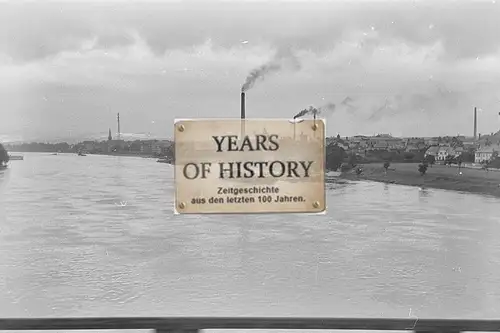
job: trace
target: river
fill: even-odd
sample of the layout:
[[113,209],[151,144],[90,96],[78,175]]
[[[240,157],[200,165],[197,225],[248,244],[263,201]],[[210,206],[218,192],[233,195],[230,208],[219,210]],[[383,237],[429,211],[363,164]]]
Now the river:
[[500,316],[500,200],[490,197],[438,190],[421,190],[416,188],[367,182],[340,182],[328,184],[328,214],[318,216],[284,215],[242,216],[173,216],[173,171],[171,166],[149,159],[130,157],[57,155],[29,153],[23,161],[12,161],[9,170],[0,171],[0,313],[2,317],[84,316],[318,316],[493,318]]

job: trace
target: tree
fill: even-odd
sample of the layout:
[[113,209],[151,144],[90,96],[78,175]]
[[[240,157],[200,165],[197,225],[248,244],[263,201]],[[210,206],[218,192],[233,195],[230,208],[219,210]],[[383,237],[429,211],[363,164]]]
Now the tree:
[[175,143],[171,143],[167,148],[165,152],[165,156],[173,163],[175,160]]
[[422,177],[426,172],[428,167],[428,165],[426,163],[422,163],[418,165],[418,170],[420,173]]
[[386,161],[383,166],[385,170],[385,173],[387,173],[388,169],[390,166],[390,162],[388,161]]
[[494,160],[498,158],[499,157],[499,153],[498,151],[494,151],[492,154],[491,160],[493,161]]
[[406,152],[405,154],[404,152],[404,159],[406,160],[410,160],[414,158],[415,156],[415,154],[410,152]]
[[463,162],[474,162],[475,158],[475,154],[473,149],[470,149],[464,152],[460,155]]
[[351,153],[349,156],[348,163],[353,167],[355,167],[357,165],[357,161],[358,159],[356,154],[355,153]]
[[8,153],[2,144],[0,144],[0,165],[5,164],[10,160]]
[[500,168],[500,162],[499,153],[496,151],[494,151],[491,158],[486,164],[487,167],[490,168]]
[[342,162],[346,155],[344,149],[336,145],[332,144],[331,144],[326,147],[326,169],[335,171],[341,166]]
[[435,161],[436,159],[434,155],[427,155],[425,158],[425,159],[431,166],[435,164]]

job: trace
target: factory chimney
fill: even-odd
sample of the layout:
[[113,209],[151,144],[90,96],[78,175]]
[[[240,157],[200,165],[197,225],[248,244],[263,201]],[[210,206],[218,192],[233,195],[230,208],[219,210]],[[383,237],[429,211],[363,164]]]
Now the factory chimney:
[[474,107],[474,140],[478,139],[477,138],[477,109],[478,108]]
[[122,139],[121,138],[120,127],[120,115],[118,112],[117,117],[118,133],[118,140]]
[[245,119],[246,118],[245,103],[245,93],[243,92],[241,92],[241,119]]
[[240,109],[241,115],[240,113],[241,119],[241,137],[242,139],[245,135],[245,120],[246,116],[245,103],[245,94],[242,90],[241,95],[241,111]]

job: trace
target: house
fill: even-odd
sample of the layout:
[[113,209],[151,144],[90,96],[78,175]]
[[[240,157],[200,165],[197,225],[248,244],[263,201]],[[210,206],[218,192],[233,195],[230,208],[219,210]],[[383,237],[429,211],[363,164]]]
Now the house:
[[423,157],[434,156],[437,161],[437,159],[438,153],[440,149],[440,147],[438,146],[432,146],[428,148]]
[[359,143],[351,142],[350,141],[348,145],[349,149],[355,149],[359,148]]
[[458,156],[456,150],[453,148],[449,146],[440,146],[438,152],[437,157],[436,155],[436,160],[441,161],[447,160],[446,159],[446,157],[450,155],[454,157],[456,157]]
[[477,143],[475,142],[468,141],[464,141],[463,144],[463,148],[466,150],[473,149],[477,148]]
[[108,140],[107,143],[108,152],[124,151],[125,145],[126,145],[124,140]]
[[404,141],[402,139],[398,139],[398,141],[395,141],[389,142],[389,146],[391,149],[404,150],[406,145]]
[[155,141],[156,140],[145,140],[141,142],[140,149],[141,154],[151,154],[153,151],[153,145]]
[[463,153],[467,150],[462,147],[455,147],[455,156],[457,157],[463,154]]
[[480,163],[484,162],[489,161],[492,159],[494,153],[500,153],[500,145],[496,145],[484,146],[475,151],[475,163]]
[[157,155],[165,155],[168,149],[172,144],[172,142],[165,140],[160,140],[162,141],[157,141],[152,144],[152,153],[156,154]]
[[369,139],[369,137],[361,135],[357,135],[352,137],[351,136],[350,141],[358,143],[360,143],[364,141],[368,141]]
[[373,150],[388,150],[388,146],[389,147],[387,142],[383,141],[382,142],[378,142],[376,143],[372,146]]
[[417,145],[419,144],[407,144],[405,150],[406,152],[410,152],[414,153],[419,152],[421,148]]

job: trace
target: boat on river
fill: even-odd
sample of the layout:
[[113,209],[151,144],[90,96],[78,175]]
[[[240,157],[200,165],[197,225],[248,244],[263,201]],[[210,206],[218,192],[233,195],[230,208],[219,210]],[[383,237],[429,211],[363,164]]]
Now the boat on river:
[[24,156],[20,155],[9,155],[9,159],[10,161],[15,160],[24,160]]
[[161,157],[156,161],[159,163],[165,163],[172,164],[172,160],[169,158],[165,157]]
[[325,174],[326,177],[340,177],[342,173],[343,172],[337,171],[327,171]]

